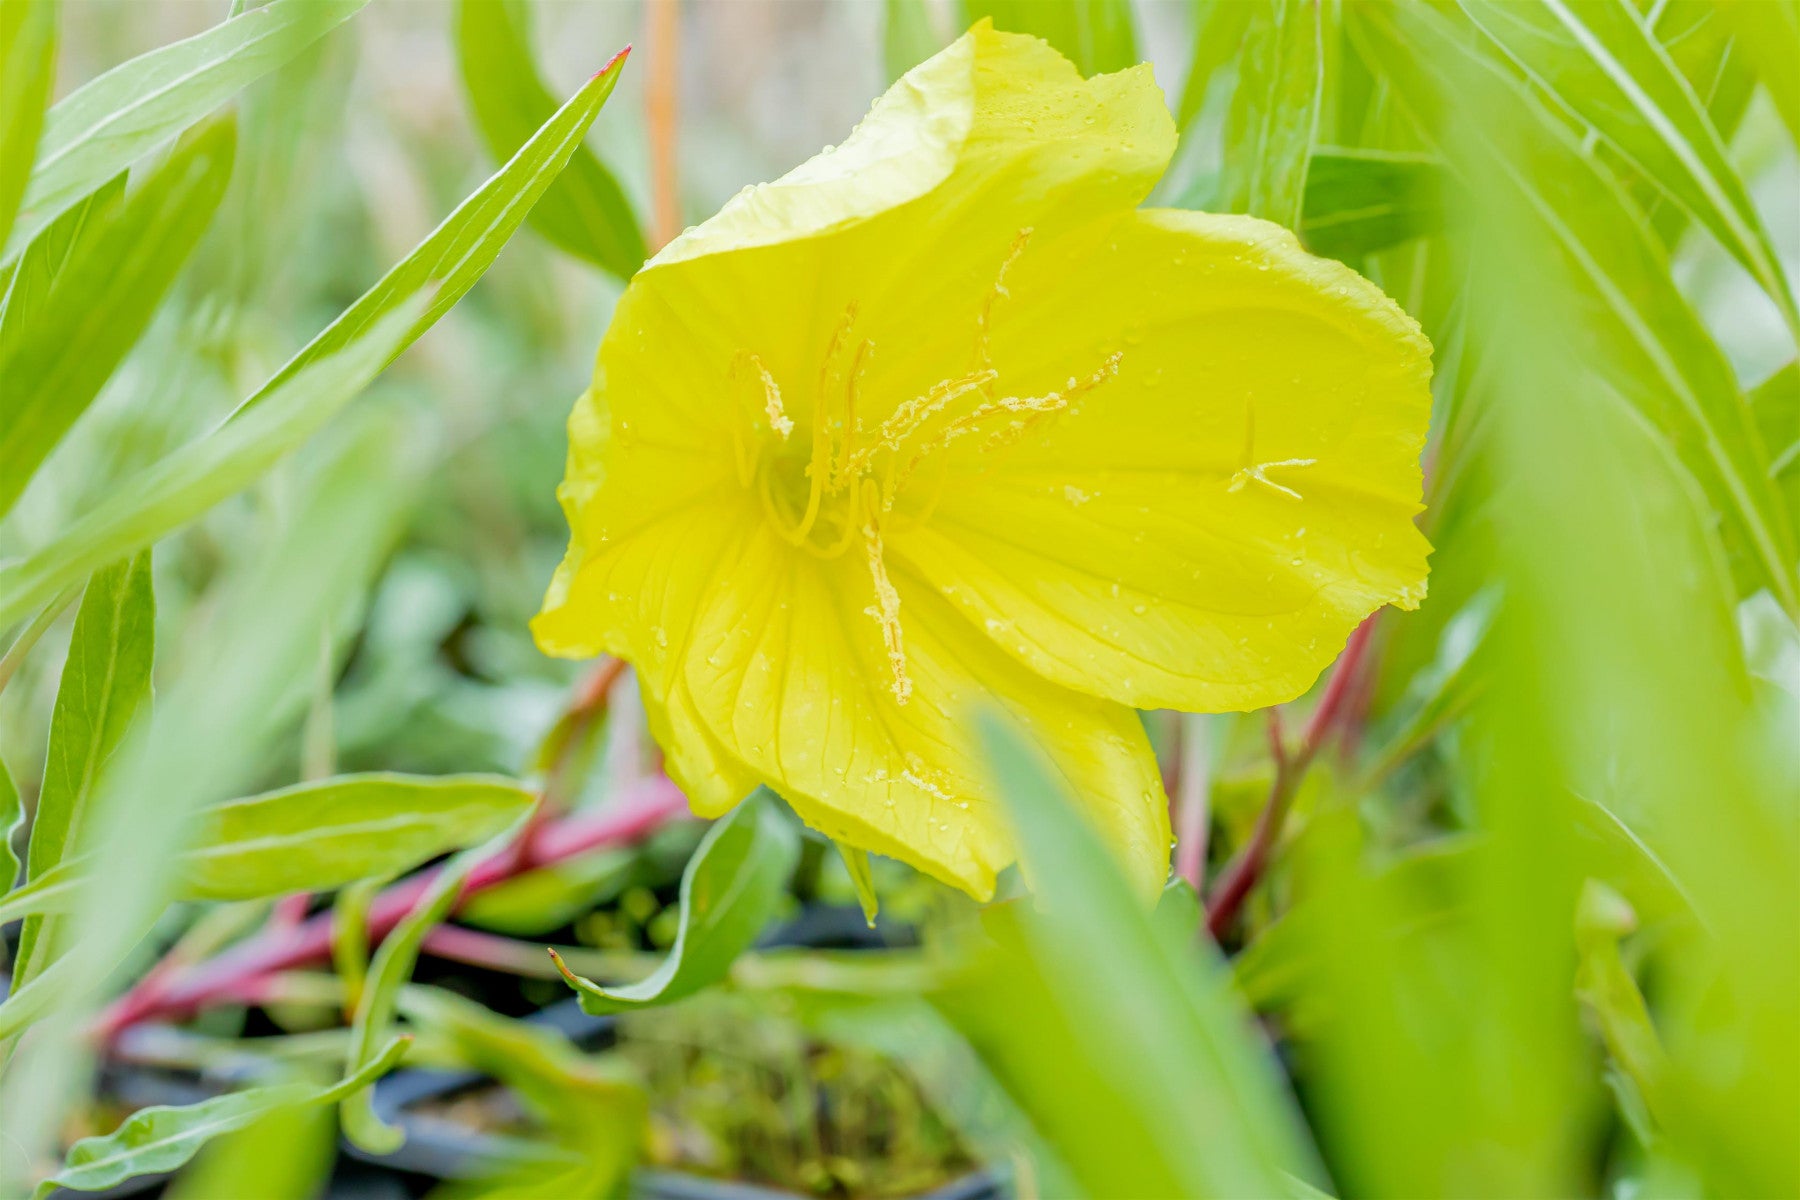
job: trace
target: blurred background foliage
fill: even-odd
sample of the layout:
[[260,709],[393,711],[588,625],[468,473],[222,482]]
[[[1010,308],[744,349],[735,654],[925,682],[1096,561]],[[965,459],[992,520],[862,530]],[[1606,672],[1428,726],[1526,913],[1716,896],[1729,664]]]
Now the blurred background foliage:
[[[1154,914],[1142,914],[1034,765],[995,731],[995,760],[1043,894],[983,911],[888,862],[872,864],[883,913],[872,934],[841,922],[858,890],[830,847],[806,838],[752,917],[786,932],[755,949],[704,937],[692,963],[719,986],[620,1018],[601,1053],[521,1018],[570,995],[537,948],[555,941],[576,973],[620,983],[647,975],[685,920],[682,871],[748,879],[795,836],[756,830],[734,845],[678,823],[482,887],[448,928],[484,938],[473,949],[413,928],[425,955],[365,961],[384,876],[338,894],[333,954],[341,970],[275,973],[261,991],[135,1028],[55,1135],[107,1134],[135,1109],[378,1056],[368,994],[396,1004],[408,1061],[499,1080],[431,1098],[424,1115],[514,1147],[446,1194],[682,1194],[677,1169],[811,1194],[897,1196],[972,1185],[1028,1195],[1800,1196],[1800,387],[1793,294],[1800,269],[1800,9],[1790,0],[655,0],[639,3],[377,0],[235,94],[235,140],[209,126],[133,167],[130,194],[184,153],[216,165],[186,180],[190,252],[147,264],[141,335],[40,467],[0,481],[0,560],[31,561],[150,467],[213,428],[460,203],[627,41],[640,45],[572,164],[469,296],[299,453],[155,546],[156,706],[196,711],[161,767],[215,763],[199,802],[358,771],[521,775],[568,812],[607,815],[655,764],[630,687],[615,687],[585,725],[575,666],[541,657],[525,630],[566,537],[555,497],[566,418],[624,278],[658,237],[656,53],[673,63],[675,208],[688,221],[842,138],[886,84],[980,17],[1046,37],[1089,73],[1152,61],[1183,137],[1154,203],[1265,215],[1370,276],[1422,323],[1437,349],[1424,527],[1435,546],[1429,603],[1365,626],[1328,679],[1288,714],[1144,715],[1172,782],[1180,875]],[[314,1109],[285,1097],[247,1113],[171,1190],[180,1196],[408,1194],[423,1176],[357,1177]],[[12,622],[0,696],[0,760],[34,809],[76,613],[73,592]],[[225,0],[66,0],[57,8],[53,102],[114,66],[226,20]],[[269,935],[266,900],[170,908],[109,995],[170,944],[187,963]],[[35,4],[0,0],[5,104],[26,93]],[[7,1101],[80,1091],[77,1058],[53,1059],[67,1075],[46,1085],[9,1070]],[[137,1143],[130,1175],[180,1166]],[[7,1161],[8,1186],[53,1164]]]

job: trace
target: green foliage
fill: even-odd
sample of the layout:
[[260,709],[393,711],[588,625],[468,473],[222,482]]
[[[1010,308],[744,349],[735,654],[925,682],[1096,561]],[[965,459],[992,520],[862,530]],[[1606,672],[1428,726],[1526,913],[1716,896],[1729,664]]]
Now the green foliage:
[[983,18],[991,18],[998,29],[1041,37],[1076,64],[1085,76],[1128,68],[1139,61],[1134,25],[1129,0],[963,0],[963,28]]
[[638,982],[607,988],[570,973],[558,958],[558,967],[588,1013],[597,1015],[668,1004],[722,979],[734,960],[753,943],[780,905],[799,854],[798,835],[766,789],[760,789],[709,828],[681,880],[679,926],[668,955],[653,973]]
[[275,0],[189,39],[136,58],[95,79],[56,103],[45,117],[37,154],[23,197],[24,215],[0,258],[11,259],[42,228],[123,169],[206,116],[248,84],[294,57],[320,36],[358,12],[369,0]]
[[453,849],[485,842],[515,822],[536,800],[530,792],[508,780],[482,776],[408,777],[390,773],[323,779],[208,808],[180,871],[182,895],[193,899],[236,900],[275,896],[296,891],[333,889],[365,878],[396,875]]
[[1298,229],[1306,246],[1315,253],[1353,263],[1366,256],[1442,232],[1445,220],[1443,165],[1428,155],[1360,149],[1348,150],[1322,149],[1312,156],[1306,175],[1303,211]]
[[41,463],[92,401],[146,326],[208,225],[229,181],[236,142],[235,121],[222,119],[200,127],[116,207],[108,207],[96,222],[90,213],[74,251],[67,256],[43,300],[0,350],[0,373],[8,381],[0,405],[0,516],[10,509]]
[[54,0],[3,0],[0,4],[0,247],[5,247],[24,194],[54,78],[56,39],[56,9]]
[[170,1171],[184,1165],[209,1139],[242,1129],[271,1114],[294,1107],[330,1105],[392,1068],[406,1054],[408,1039],[395,1038],[361,1070],[328,1089],[300,1083],[279,1084],[230,1093],[183,1107],[156,1106],[137,1111],[113,1134],[82,1139],[72,1146],[62,1169],[38,1185],[37,1198],[41,1200],[60,1188],[78,1191],[103,1191],[134,1176]]
[[1317,132],[1322,95],[1322,5],[1312,0],[1273,0],[1268,4],[1255,6],[1249,20],[1240,74],[1227,121],[1225,155],[1227,177],[1225,192],[1226,206],[1297,229],[1301,224],[1309,162]]
[[[529,47],[525,9],[513,0],[458,0],[457,41],[462,78],[477,122],[492,153],[503,161],[511,158],[558,107],[537,74]],[[529,215],[532,225],[565,252],[585,260],[619,278],[626,279],[642,264],[647,251],[633,211],[614,177],[592,152],[577,144],[562,171],[541,196]],[[601,73],[616,80],[616,63]]]

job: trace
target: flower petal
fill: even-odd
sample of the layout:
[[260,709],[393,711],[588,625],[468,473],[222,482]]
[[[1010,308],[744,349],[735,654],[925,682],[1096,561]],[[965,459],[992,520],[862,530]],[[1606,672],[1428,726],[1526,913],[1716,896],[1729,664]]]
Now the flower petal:
[[984,706],[1011,716],[1064,774],[1135,880],[1152,896],[1166,876],[1169,840],[1167,806],[1153,756],[1135,712],[1047,683],[995,648],[925,584],[903,575],[894,576],[911,697],[899,704],[890,689],[890,663],[873,610],[879,603],[864,559],[854,554],[827,561],[794,549],[754,519],[740,524],[695,628],[683,682],[708,736],[784,796],[806,822],[842,842],[897,858],[984,899],[992,894],[996,873],[1014,860],[1013,843],[990,785],[971,717]]
[[1039,420],[1004,449],[967,438],[948,453],[948,476],[925,524],[893,536],[892,549],[1033,670],[1068,686],[1133,705],[1206,711],[1258,707],[1291,699],[1307,689],[1363,617],[1386,602],[1412,608],[1423,596],[1428,545],[1412,524],[1421,496],[1420,456],[1429,412],[1429,346],[1411,319],[1367,281],[1340,264],[1306,255],[1288,232],[1263,221],[1185,212],[1147,210],[1030,247],[1008,276],[1012,298],[994,322],[992,348],[1002,390],[1022,397],[1057,390],[1119,353],[1118,373],[1066,411]]

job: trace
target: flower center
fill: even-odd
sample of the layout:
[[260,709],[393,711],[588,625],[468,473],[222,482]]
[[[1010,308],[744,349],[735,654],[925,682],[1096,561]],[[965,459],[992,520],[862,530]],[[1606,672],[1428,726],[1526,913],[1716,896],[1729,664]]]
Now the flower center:
[[[877,600],[867,611],[881,625],[896,701],[904,705],[911,693],[899,616],[899,597],[887,575],[883,533],[899,521],[917,524],[928,518],[942,483],[943,451],[956,440],[977,435],[981,452],[996,451],[1016,442],[1037,424],[1117,375],[1122,353],[1113,353],[1092,373],[1038,397],[999,395],[990,352],[990,332],[997,303],[1007,296],[1006,275],[1027,244],[1029,228],[1015,238],[978,313],[972,367],[895,406],[880,424],[865,425],[861,409],[863,377],[876,344],[856,336],[857,304],[848,304],[821,360],[810,431],[797,431],[776,380],[756,353],[740,352],[732,367],[732,386],[741,410],[733,434],[740,483],[756,492],[774,531],[793,545],[824,559],[835,559],[860,544]],[[899,503],[916,477],[934,481],[930,493]]]

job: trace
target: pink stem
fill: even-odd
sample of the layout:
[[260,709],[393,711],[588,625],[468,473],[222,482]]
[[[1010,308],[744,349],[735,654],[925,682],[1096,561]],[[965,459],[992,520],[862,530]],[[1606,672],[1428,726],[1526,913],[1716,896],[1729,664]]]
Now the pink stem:
[[[151,976],[103,1013],[94,1030],[101,1044],[109,1044],[122,1030],[147,1019],[181,1020],[212,1004],[254,996],[261,981],[271,974],[329,960],[331,941],[331,913],[325,911],[295,926],[273,927],[211,959],[162,977]],[[565,860],[598,847],[638,840],[687,811],[686,799],[670,780],[660,777],[645,781],[608,810],[572,815],[544,826],[534,844],[532,858],[523,861],[511,845],[477,864],[464,885],[464,898],[516,876],[524,870]],[[370,907],[368,922],[371,943],[379,942],[420,902],[436,872],[434,868],[398,882],[378,895]]]
[[1304,731],[1299,747],[1290,754],[1282,735],[1279,709],[1270,709],[1269,737],[1276,773],[1270,794],[1244,850],[1227,868],[1208,903],[1206,914],[1209,933],[1216,941],[1231,925],[1240,907],[1259,881],[1277,840],[1290,805],[1309,766],[1330,735],[1358,676],[1369,645],[1378,612],[1365,619],[1353,632]]

